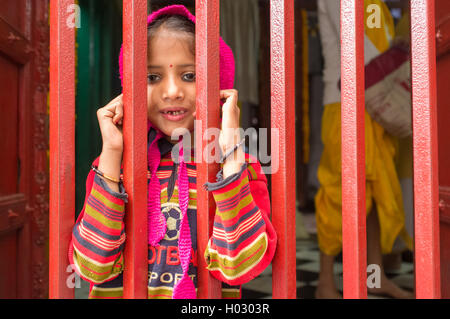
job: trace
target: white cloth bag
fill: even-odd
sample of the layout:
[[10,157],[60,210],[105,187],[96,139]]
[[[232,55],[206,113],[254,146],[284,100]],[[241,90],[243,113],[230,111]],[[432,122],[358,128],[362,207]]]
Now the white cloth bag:
[[399,46],[394,46],[382,54],[372,60],[365,68],[366,87],[365,94],[365,107],[370,116],[384,128],[389,133],[395,136],[402,138],[412,135],[411,98],[411,75],[409,53],[407,49]]

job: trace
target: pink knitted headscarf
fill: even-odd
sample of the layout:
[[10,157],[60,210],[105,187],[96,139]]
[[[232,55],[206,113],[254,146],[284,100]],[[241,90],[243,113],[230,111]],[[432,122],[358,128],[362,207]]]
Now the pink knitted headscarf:
[[[196,298],[195,287],[191,279],[188,275],[189,264],[191,259],[191,237],[187,214],[188,203],[189,199],[189,185],[186,164],[184,160],[182,144],[180,142],[179,161],[178,187],[179,195],[179,204],[181,212],[181,221],[178,245],[179,256],[183,272],[183,278],[174,286],[173,295],[173,299],[192,299]],[[158,145],[158,140],[164,137],[163,133],[149,122],[148,129],[154,128],[157,132],[156,136],[150,144],[148,151],[148,164],[151,175],[148,190],[148,241],[150,245],[155,246],[163,239],[166,233],[166,221],[161,210],[160,196],[161,194],[160,184],[156,172],[160,164],[161,156]],[[224,41],[220,37],[220,90],[232,89],[234,85],[234,80],[235,66],[233,52]],[[148,16],[147,25],[149,25],[158,18],[164,15],[180,15],[186,17],[195,24],[195,16],[192,15],[187,8],[182,5],[171,5],[154,12]],[[123,86],[123,47],[120,51],[119,62],[120,77]]]

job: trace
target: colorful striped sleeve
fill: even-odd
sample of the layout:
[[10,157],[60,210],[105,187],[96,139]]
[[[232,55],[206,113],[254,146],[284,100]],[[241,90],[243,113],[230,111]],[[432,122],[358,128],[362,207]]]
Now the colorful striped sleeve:
[[247,162],[243,166],[240,172],[216,183],[206,183],[206,188],[212,192],[217,205],[213,229],[213,234],[209,241],[205,254],[208,269],[214,277],[231,285],[242,285],[259,275],[270,263],[275,252],[277,237],[274,229],[270,221],[270,200],[267,185],[267,181],[259,163],[254,158],[250,164],[248,155]]
[[82,213],[74,227],[72,234],[72,240],[69,253],[69,259],[76,272],[85,280],[95,284],[99,284],[116,278],[121,272],[123,268],[123,251],[125,239],[124,223],[125,203],[127,200],[127,196],[121,184],[120,189],[121,193],[113,192],[101,178],[95,175],[90,193],[86,200],[84,209]]

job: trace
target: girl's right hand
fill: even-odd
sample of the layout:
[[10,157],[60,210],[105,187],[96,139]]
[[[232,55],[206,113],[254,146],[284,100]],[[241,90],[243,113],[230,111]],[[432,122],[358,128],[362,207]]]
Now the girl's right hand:
[[123,152],[123,133],[122,129],[123,119],[123,94],[121,94],[108,103],[107,105],[97,110],[97,115],[99,124],[102,136],[103,144],[103,149],[106,150],[121,153]]

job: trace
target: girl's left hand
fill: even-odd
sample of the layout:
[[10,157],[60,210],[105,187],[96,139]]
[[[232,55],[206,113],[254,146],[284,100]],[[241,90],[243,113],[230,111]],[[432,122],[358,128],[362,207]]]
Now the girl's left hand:
[[228,150],[236,145],[240,140],[239,128],[240,118],[240,110],[237,104],[238,100],[238,91],[234,89],[227,90],[220,90],[220,100],[226,100],[222,107],[222,124],[221,131],[219,139],[219,143],[223,154]]
[[[240,110],[237,104],[238,100],[238,91],[234,89],[220,90],[220,99],[225,101],[222,107],[222,125],[219,139],[219,143],[223,155],[241,141],[240,130]],[[223,168],[223,177],[226,178],[231,175],[239,172],[243,163],[245,162],[245,156],[241,146],[235,152],[226,159]]]

